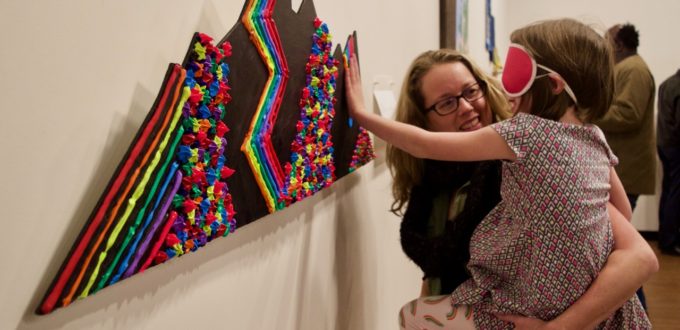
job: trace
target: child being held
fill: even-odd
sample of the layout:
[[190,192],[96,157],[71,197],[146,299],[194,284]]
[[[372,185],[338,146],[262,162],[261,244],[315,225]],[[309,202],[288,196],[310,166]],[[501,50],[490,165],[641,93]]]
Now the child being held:
[[[473,132],[437,133],[389,120],[365,111],[357,65],[354,58],[346,79],[349,106],[352,116],[363,126],[396,147],[421,158],[455,161],[504,160],[501,190],[502,201],[478,226],[470,242],[470,261],[468,265],[472,278],[458,287],[449,299],[413,301],[419,305],[403,310],[404,326],[415,326],[433,316],[436,310],[447,310],[449,315],[437,321],[449,327],[495,329],[511,327],[493,315],[498,313],[519,314],[546,320],[554,319],[575,302],[588,288],[604,265],[613,245],[612,231],[607,209],[609,202],[630,219],[631,210],[621,183],[613,167],[617,162],[599,128],[589,123],[605,114],[612,100],[613,90],[613,63],[609,44],[591,28],[570,18],[533,24],[513,32],[502,79],[503,86],[510,97],[517,97],[514,117]],[[605,328],[651,328],[649,321],[637,297],[632,297],[613,315],[599,326]],[[458,305],[472,305],[474,317],[468,318],[454,315]]]

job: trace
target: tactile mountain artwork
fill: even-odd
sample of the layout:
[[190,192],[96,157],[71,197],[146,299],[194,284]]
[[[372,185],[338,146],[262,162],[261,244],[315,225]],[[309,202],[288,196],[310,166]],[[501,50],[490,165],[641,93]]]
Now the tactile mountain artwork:
[[241,227],[308,197],[375,158],[369,134],[349,118],[342,90],[347,59],[357,53],[356,34],[349,36],[344,47],[334,47],[328,26],[318,17],[312,0],[304,0],[296,13],[292,8],[290,0],[246,0],[239,21],[220,41],[200,32],[193,36],[182,64],[170,64],[155,102],[113,175],[37,310],[38,314],[46,314],[168,260],[197,250],[215,238],[226,236]]

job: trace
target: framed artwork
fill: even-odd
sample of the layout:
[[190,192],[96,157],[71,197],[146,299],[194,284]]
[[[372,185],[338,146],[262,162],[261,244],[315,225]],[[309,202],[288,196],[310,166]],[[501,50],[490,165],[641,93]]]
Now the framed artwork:
[[468,0],[440,0],[440,48],[446,48],[455,49],[464,53],[468,51],[467,45],[468,13]]

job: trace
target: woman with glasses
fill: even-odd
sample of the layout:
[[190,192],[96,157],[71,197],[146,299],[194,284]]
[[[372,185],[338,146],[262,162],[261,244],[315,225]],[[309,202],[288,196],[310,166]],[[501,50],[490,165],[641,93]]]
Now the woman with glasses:
[[[417,158],[395,147],[388,146],[387,161],[394,178],[392,212],[403,217],[400,233],[403,250],[424,272],[420,297],[447,295],[471,276],[465,266],[470,258],[469,245],[471,236],[478,224],[500,201],[501,161],[461,162],[437,161]],[[396,120],[432,131],[449,132],[473,131],[510,117],[510,104],[495,80],[484,73],[464,55],[452,50],[436,50],[423,53],[413,61],[403,82],[397,108]],[[641,244],[646,244],[631,226],[614,233],[617,244],[607,263],[589,290],[572,306],[550,324],[537,319],[505,315],[501,318],[515,323],[517,329],[557,325],[581,327],[593,327],[619,307],[621,296],[638,287],[653,271],[648,267],[643,267],[650,258]],[[399,316],[403,326],[404,314],[421,307],[406,305]],[[458,310],[458,314],[471,315],[471,310]],[[624,276],[628,282],[615,281]],[[621,218],[621,214],[610,214]],[[433,319],[425,322],[437,322]]]
[[[403,250],[424,272],[423,283],[421,292],[423,296],[449,294],[468,277],[465,266],[469,258],[469,240],[478,223],[500,200],[500,161],[476,162],[449,162],[418,159],[399,149],[388,145],[387,162],[393,175],[393,189],[394,200],[391,211],[404,217],[401,226],[401,241]],[[479,70],[467,57],[453,50],[436,50],[423,53],[414,60],[403,83],[396,114],[397,120],[434,131],[472,131],[509,116],[510,107],[504,95],[493,80]]]

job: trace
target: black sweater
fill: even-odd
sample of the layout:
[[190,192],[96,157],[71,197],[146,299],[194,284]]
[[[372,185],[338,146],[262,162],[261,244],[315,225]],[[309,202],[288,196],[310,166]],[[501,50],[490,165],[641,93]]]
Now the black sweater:
[[[423,270],[425,278],[437,277],[441,279],[441,294],[449,294],[459,285],[470,277],[465,267],[469,259],[469,242],[475,228],[486,215],[496,206],[500,199],[501,165],[500,161],[475,162],[445,162],[426,160],[423,183],[413,187],[407,208],[402,221],[400,230],[402,247],[406,255],[411,259]],[[470,181],[466,202],[460,214],[454,219],[447,220],[443,235],[434,237],[428,235],[428,223],[432,209],[434,197],[444,191],[452,193],[468,181]]]

